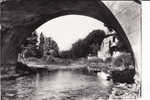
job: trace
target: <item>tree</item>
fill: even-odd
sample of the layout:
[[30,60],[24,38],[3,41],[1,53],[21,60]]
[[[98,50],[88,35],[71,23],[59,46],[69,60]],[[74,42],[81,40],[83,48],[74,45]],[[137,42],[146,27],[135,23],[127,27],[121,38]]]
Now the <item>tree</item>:
[[40,35],[40,39],[39,48],[40,56],[41,58],[44,54],[44,36],[42,32]]
[[57,41],[52,40],[52,48],[54,51],[53,56],[58,56],[59,48],[56,42]]
[[98,51],[100,48],[101,47],[97,44],[99,43],[95,44],[94,43],[89,46],[89,47],[91,54],[96,55],[97,55]]
[[49,37],[45,39],[44,48],[44,53],[45,51],[44,55],[47,56],[47,55],[58,56],[58,53],[59,49],[57,43],[50,37]]
[[23,45],[21,45],[22,50],[21,48],[21,50],[22,54],[26,57],[39,57],[38,54],[38,48],[37,41],[38,43],[37,39],[38,37],[36,31],[32,32],[32,34],[24,41]]
[[77,41],[77,42],[73,44],[71,49],[73,52],[74,57],[78,58],[83,57],[85,57],[90,53],[94,55],[97,55],[97,51],[99,50],[100,46],[101,45],[103,41],[106,36],[105,32],[102,30],[95,30],[90,33],[89,34],[85,39],[81,40],[81,39]]
[[97,55],[97,51],[99,50],[100,46],[102,43],[105,37],[107,36],[103,30],[95,30],[90,33],[89,34],[86,38],[82,39],[80,39],[76,42],[73,44],[72,43],[72,47],[69,51],[65,52],[62,52],[61,55],[66,57],[79,58],[88,56],[89,53],[96,55]]
[[89,34],[84,40],[87,42],[88,45],[95,44],[101,45],[101,44],[106,36],[105,32],[102,30],[94,30],[90,33]]
[[72,53],[71,51],[73,57],[75,58],[86,57],[89,51],[88,46],[86,42],[80,39],[75,43],[73,44],[71,49]]

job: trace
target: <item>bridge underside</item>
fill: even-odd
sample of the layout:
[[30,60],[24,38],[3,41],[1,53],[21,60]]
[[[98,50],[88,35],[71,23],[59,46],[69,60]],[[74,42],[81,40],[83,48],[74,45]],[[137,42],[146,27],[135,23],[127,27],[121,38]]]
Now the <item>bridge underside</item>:
[[122,39],[127,45],[130,49],[132,53],[133,51],[127,36],[128,36],[123,29],[119,22],[114,15],[102,1],[98,0],[64,0],[63,2],[58,0],[7,0],[3,2],[1,2],[1,6],[0,6],[2,10],[0,20],[2,33],[1,36],[2,41],[1,44],[2,51],[1,52],[1,62],[3,67],[16,66],[14,65],[18,62],[17,61],[18,48],[20,45],[34,30],[47,21],[60,16],[72,14],[83,15],[91,17],[101,21],[106,24],[110,27],[114,29],[115,31],[121,35]]

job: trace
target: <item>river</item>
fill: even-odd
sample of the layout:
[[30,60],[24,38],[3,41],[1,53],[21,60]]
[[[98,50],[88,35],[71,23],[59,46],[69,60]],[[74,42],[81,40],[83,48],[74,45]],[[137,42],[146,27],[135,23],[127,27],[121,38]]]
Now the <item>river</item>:
[[[73,70],[75,71],[67,70],[62,70],[58,71],[46,71],[32,75],[25,76],[19,77],[15,79],[9,80],[2,80],[2,100],[103,100],[107,99],[110,93],[112,86],[112,82],[106,80],[94,73],[90,73],[86,71],[80,70]],[[98,99],[98,98],[102,98],[103,99]]]

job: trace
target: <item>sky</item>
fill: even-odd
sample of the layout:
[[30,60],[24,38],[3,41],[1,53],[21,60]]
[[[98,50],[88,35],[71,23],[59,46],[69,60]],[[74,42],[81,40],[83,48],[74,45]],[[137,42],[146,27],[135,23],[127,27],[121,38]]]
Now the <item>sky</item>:
[[77,40],[85,38],[90,32],[96,29],[101,29],[107,32],[107,29],[102,22],[93,18],[85,16],[77,15],[65,15],[67,16],[63,16],[55,18],[45,23],[38,28],[36,30],[38,34],[39,32],[38,36],[41,32],[47,37],[51,37],[54,41],[55,40],[58,45],[60,51],[65,50],[67,50],[71,48],[72,44],[76,42]]

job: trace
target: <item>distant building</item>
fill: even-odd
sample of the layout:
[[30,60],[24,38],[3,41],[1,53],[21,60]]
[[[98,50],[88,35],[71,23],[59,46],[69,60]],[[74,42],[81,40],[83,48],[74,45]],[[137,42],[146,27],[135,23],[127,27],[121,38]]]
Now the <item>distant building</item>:
[[[109,57],[114,57],[120,54],[120,52],[114,51],[112,53],[109,51],[111,47],[117,46],[117,45],[119,41],[115,35],[114,36],[110,36],[110,37],[104,39],[102,43],[99,51],[98,52],[98,58],[100,58],[104,60]],[[114,32],[114,31],[110,33],[112,34],[116,32]]]

